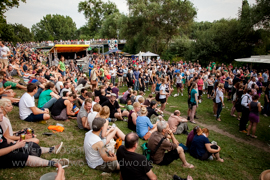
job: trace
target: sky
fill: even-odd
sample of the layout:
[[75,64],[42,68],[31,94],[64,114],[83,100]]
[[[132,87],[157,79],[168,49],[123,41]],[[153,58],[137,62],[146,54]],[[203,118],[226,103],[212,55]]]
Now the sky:
[[[78,12],[78,8],[79,0],[26,0],[26,3],[20,3],[19,8],[13,8],[6,12],[5,15],[8,23],[15,23],[22,24],[27,27],[31,28],[33,24],[38,23],[45,15],[50,14],[57,14],[70,16],[76,24],[77,28],[82,26],[87,22],[83,14]],[[197,10],[197,16],[195,21],[208,21],[212,22],[224,18],[228,19],[231,18],[237,18],[238,11],[242,4],[242,0],[190,0],[194,5]],[[128,8],[126,0],[111,0],[111,2],[114,2],[117,6],[121,13],[128,14]],[[250,4],[254,4],[256,0],[248,0]],[[101,1],[107,2],[107,0],[103,0]]]

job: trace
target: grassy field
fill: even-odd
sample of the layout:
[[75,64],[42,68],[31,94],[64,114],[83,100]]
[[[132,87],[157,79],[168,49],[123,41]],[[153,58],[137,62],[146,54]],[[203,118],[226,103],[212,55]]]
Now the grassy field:
[[[265,151],[255,146],[253,142],[259,142],[269,149],[270,141],[269,131],[270,119],[262,116],[257,129],[257,133],[258,139],[253,139],[245,135],[238,132],[238,126],[239,121],[229,115],[229,111],[232,105],[231,103],[225,102],[226,107],[221,114],[222,122],[217,122],[214,117],[212,111],[212,101],[208,99],[204,95],[203,103],[199,105],[197,112],[198,118],[197,122],[217,129],[221,129],[237,138],[242,140],[247,143],[240,142],[221,133],[210,130],[210,141],[215,140],[221,147],[221,156],[226,161],[223,163],[212,161],[200,161],[193,158],[187,152],[186,157],[187,161],[195,166],[194,170],[182,168],[180,160],[175,161],[168,166],[159,166],[153,165],[153,171],[158,177],[158,179],[171,179],[174,174],[183,177],[190,175],[195,179],[199,179],[204,180],[208,179],[217,180],[232,180],[249,179],[247,180],[257,179],[262,171],[270,168],[270,151]],[[14,130],[18,130],[24,128],[29,127],[33,128],[40,141],[40,146],[49,147],[64,141],[64,147],[59,155],[45,154],[40,157],[47,159],[58,158],[68,158],[71,163],[69,167],[65,169],[66,179],[119,179],[119,173],[113,173],[106,176],[102,176],[100,171],[93,170],[87,166],[83,150],[83,146],[84,136],[86,132],[77,128],[76,119],[69,122],[61,122],[65,128],[64,132],[60,133],[56,133],[52,136],[45,136],[41,134],[50,131],[46,128],[50,125],[55,125],[57,121],[50,119],[47,124],[30,123],[19,120],[18,108],[14,107],[13,111],[8,115]],[[48,167],[44,168],[32,168],[26,167],[24,168],[17,168],[0,170],[0,179],[39,179],[43,174],[56,171],[55,168]],[[180,110],[183,116],[187,116],[187,97],[185,93],[184,97],[170,97],[166,109],[168,112],[172,112],[176,109]],[[116,122],[116,125],[125,133],[130,132],[126,122]],[[176,137],[181,143],[185,144],[187,135],[177,135]],[[189,128],[192,129],[195,125],[189,123]],[[124,92],[127,88],[120,88],[120,92]],[[142,153],[141,148],[137,148],[137,152]],[[17,91],[18,95],[22,95],[22,91]],[[146,141],[139,140],[140,145]],[[167,112],[165,119],[168,119],[169,115]]]

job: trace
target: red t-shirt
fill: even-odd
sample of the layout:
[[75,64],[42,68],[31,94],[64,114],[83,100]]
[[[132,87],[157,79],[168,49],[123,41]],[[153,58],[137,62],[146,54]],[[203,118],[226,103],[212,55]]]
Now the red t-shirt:
[[[203,79],[199,79],[197,84],[198,86],[198,90],[202,90],[203,86]],[[200,85],[201,85],[201,86],[200,87]]]

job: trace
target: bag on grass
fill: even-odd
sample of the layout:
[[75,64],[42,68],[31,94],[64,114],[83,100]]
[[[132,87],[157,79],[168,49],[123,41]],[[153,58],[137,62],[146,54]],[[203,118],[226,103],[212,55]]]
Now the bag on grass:
[[64,128],[65,127],[59,126],[55,126],[51,125],[47,128],[50,130],[53,130],[59,132],[63,132]]

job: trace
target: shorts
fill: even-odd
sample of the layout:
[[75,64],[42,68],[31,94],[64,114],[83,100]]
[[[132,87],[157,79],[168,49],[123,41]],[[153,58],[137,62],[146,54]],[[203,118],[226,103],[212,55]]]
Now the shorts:
[[99,80],[103,81],[104,80],[104,76],[99,78],[101,79]]
[[177,83],[177,88],[182,88],[182,83]]
[[1,156],[0,157],[0,169],[7,168],[24,167],[26,164],[29,154],[28,155],[27,151],[23,152],[17,151],[18,149],[15,150],[5,155]]
[[64,76],[65,76],[66,72],[64,71],[60,71],[61,75]]
[[118,77],[118,82],[123,82],[123,77]]
[[59,115],[56,116],[52,115],[52,118],[55,120],[67,120],[68,119],[67,112],[66,108],[64,108]]
[[109,162],[103,162],[103,164],[96,167],[95,169],[103,172],[107,172],[108,173],[113,172],[117,170],[118,164],[117,160]]
[[199,96],[203,95],[202,94],[202,90],[199,90]]
[[25,119],[24,120],[24,121],[31,122],[36,122],[44,120],[43,115],[45,114],[41,114],[35,115],[32,113]]
[[17,84],[13,82],[9,81],[5,82],[4,85],[5,89],[6,87],[11,86],[11,88],[16,88],[16,86]]
[[188,105],[189,109],[192,109],[194,105],[195,107],[196,105],[196,103],[192,103],[192,102]]
[[162,104],[166,103],[166,98],[164,99],[159,99],[159,102]]
[[168,165],[174,161],[175,160],[179,159],[179,155],[177,149],[175,149],[173,150],[168,152],[164,154],[163,160],[157,165]]

